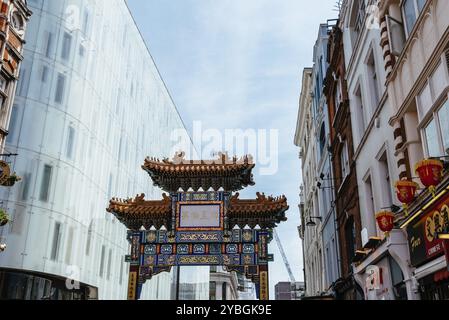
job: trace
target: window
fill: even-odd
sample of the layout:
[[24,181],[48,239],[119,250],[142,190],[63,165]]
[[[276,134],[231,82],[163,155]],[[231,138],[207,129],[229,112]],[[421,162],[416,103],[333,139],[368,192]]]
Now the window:
[[356,20],[355,29],[357,33],[361,33],[360,32],[362,29],[364,24],[366,11],[365,4],[365,0],[357,0],[354,2],[358,3],[358,7]]
[[352,263],[353,258],[355,254],[356,250],[355,232],[354,221],[352,217],[351,216],[347,222],[346,221],[345,228],[345,234],[347,257],[347,261],[348,265],[351,265]]
[[46,42],[45,53],[47,58],[50,58],[51,56],[52,47],[53,43],[53,33],[49,32],[47,32],[46,37]]
[[343,144],[343,148],[342,148],[340,156],[341,166],[342,181],[344,181],[347,176],[349,175],[350,171],[349,157],[348,146],[348,142],[345,140]]
[[423,130],[423,134],[425,142],[427,154],[430,157],[438,157],[448,153],[449,145],[449,101],[446,101],[441,108],[434,112],[432,120],[425,126]]
[[41,81],[44,83],[46,83],[48,78],[48,67],[44,65],[42,68]]
[[380,95],[379,84],[376,66],[376,63],[374,55],[374,49],[371,49],[370,53],[366,62],[368,72],[367,73],[369,80],[370,91],[372,94],[373,104],[373,108],[371,109],[375,110],[379,104],[380,100]]
[[402,271],[395,259],[390,256],[388,257],[391,271],[391,275],[393,287],[393,292],[395,296],[396,300],[407,300],[407,291],[406,286],[404,280],[404,276]]
[[19,35],[23,35],[24,29],[24,20],[22,16],[21,16],[19,12],[16,11],[12,13],[11,19],[11,23],[13,27],[19,34]]
[[112,256],[112,249],[109,249],[108,259],[107,274],[107,280],[110,280],[111,272]]
[[71,260],[73,244],[74,228],[72,227],[70,227],[67,239],[67,246],[65,259],[65,263],[69,265],[71,264]]
[[360,34],[363,29],[364,24],[365,20],[366,9],[365,6],[365,0],[357,0],[353,2],[353,6],[352,11],[350,17],[351,41],[352,47],[354,47]]
[[87,34],[88,30],[89,20],[89,11],[85,10],[84,13],[83,19],[83,23],[82,30],[84,34]]
[[385,190],[382,194],[386,196],[387,197],[383,200],[385,201],[383,206],[388,207],[392,205],[393,203],[392,186],[389,171],[387,152],[385,151],[379,160],[380,168],[380,174],[382,186],[382,190]]
[[65,60],[68,60],[70,56],[72,39],[72,35],[66,32],[65,31],[63,38],[62,45],[61,58]]
[[19,74],[18,86],[18,90],[19,96],[25,97],[28,93],[29,86],[31,74],[26,67],[21,67]]
[[403,50],[406,40],[404,25],[403,23],[387,15],[386,18],[388,33],[391,53],[396,56],[400,56]]
[[44,165],[44,166],[41,183],[40,193],[39,197],[40,201],[42,201],[47,202],[49,199],[49,195],[50,187],[52,172],[52,166],[48,165]]
[[440,131],[441,131],[440,135],[442,138],[443,147],[443,151],[447,151],[449,147],[449,101],[446,101],[446,102],[443,106],[438,112],[438,116],[440,127]]
[[105,245],[103,245],[101,251],[101,258],[100,263],[99,276],[102,277],[103,277],[104,271],[104,265],[105,253],[105,249],[106,251]]
[[55,96],[55,102],[61,104],[63,101],[65,86],[66,76],[60,73],[59,72],[57,79],[56,89]]
[[53,236],[52,246],[51,253],[51,260],[55,261],[58,259],[59,251],[59,246],[61,235],[61,223],[57,222],[56,222],[54,227]]
[[360,140],[364,134],[366,129],[366,125],[365,108],[363,102],[363,98],[361,86],[359,85],[355,93],[355,99],[356,105],[355,103],[357,110],[356,108],[357,116],[356,114],[358,125],[359,130],[359,134]]
[[321,126],[320,135],[320,156],[322,157],[323,155],[326,143],[326,135],[325,130],[325,126],[324,122]]
[[222,284],[222,300],[227,300],[227,284],[228,283],[224,282]]
[[31,175],[30,173],[26,173],[23,177],[22,185],[22,189],[21,200],[25,201],[28,200],[29,189],[31,177]]
[[4,92],[6,92],[7,84],[8,83],[6,79],[2,76],[0,76],[0,90]]
[[335,94],[334,99],[335,109],[338,110],[343,99],[342,94],[342,88],[341,79],[337,79],[336,82]]
[[6,100],[6,97],[4,95],[0,94],[0,109],[2,109],[3,111],[4,104]]
[[112,172],[109,176],[108,187],[108,200],[112,198],[112,187],[113,179]]
[[79,53],[80,57],[84,57],[85,53],[85,47],[81,44],[80,43],[79,49]]
[[412,31],[417,19],[425,4],[426,0],[404,0],[402,6],[402,10],[406,27],[406,32],[409,36]]
[[216,300],[216,282],[212,281],[210,282],[209,283],[209,292],[210,300]]
[[85,254],[88,256],[90,255],[91,240],[92,236],[92,221],[91,223],[88,230],[86,242]]
[[374,226],[376,226],[375,219],[375,203],[374,198],[372,181],[371,176],[368,176],[368,177],[364,179],[365,189],[366,204],[367,216],[374,224]]
[[123,266],[124,262],[122,261],[121,260],[120,267],[119,280],[119,284],[122,285],[123,279]]
[[67,158],[72,159],[73,154],[73,150],[75,135],[75,131],[73,127],[69,126],[67,142],[66,153]]

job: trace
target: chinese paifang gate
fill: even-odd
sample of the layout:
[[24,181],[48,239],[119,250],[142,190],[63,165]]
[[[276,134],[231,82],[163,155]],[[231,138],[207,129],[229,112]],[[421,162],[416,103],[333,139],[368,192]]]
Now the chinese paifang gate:
[[273,261],[273,255],[268,254],[268,245],[272,238],[273,229],[280,223],[287,220],[285,214],[289,207],[285,196],[274,198],[258,193],[256,199],[240,199],[238,191],[248,186],[254,185],[252,171],[255,166],[250,156],[229,159],[226,154],[220,154],[217,160],[204,161],[184,160],[184,153],[178,153],[172,160],[147,158],[142,168],[149,174],[155,185],[166,191],[170,195],[163,194],[162,200],[153,201],[145,200],[145,194],[125,200],[113,198],[107,210],[128,228],[128,240],[131,245],[131,253],[125,257],[130,266],[128,289],[128,300],[138,300],[143,284],[153,276],[162,272],[170,272],[173,266],[223,265],[228,271],[235,271],[244,274],[256,284],[257,294],[260,300],[269,300],[268,281],[268,262]]

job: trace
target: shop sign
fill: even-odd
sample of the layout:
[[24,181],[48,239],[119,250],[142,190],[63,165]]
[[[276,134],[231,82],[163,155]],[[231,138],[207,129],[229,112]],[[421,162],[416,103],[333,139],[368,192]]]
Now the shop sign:
[[445,253],[443,242],[442,240],[438,239],[438,234],[444,232],[449,226],[449,196],[446,196],[445,199],[430,210],[417,222],[409,225],[407,229],[410,253],[411,257],[411,264],[415,267],[420,265]]

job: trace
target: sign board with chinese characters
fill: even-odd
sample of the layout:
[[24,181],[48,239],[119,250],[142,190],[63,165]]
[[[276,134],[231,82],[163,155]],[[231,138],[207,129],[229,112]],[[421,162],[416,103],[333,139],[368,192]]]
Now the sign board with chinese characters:
[[181,231],[219,231],[223,230],[223,202],[210,202],[204,203],[197,201],[199,202],[177,202],[177,210],[176,217],[177,221],[176,230]]
[[262,300],[269,300],[268,285],[268,271],[261,271],[260,274],[260,295],[259,299]]
[[411,264],[415,267],[417,267],[432,259],[442,256],[445,252],[442,240],[438,239],[437,234],[442,232],[449,227],[449,192],[444,198],[428,209],[424,215],[416,222],[410,224],[407,228],[409,247],[411,259]]

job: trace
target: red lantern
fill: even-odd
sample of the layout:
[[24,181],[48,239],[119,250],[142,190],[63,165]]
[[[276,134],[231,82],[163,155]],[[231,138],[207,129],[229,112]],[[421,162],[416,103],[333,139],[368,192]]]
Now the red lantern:
[[420,162],[416,164],[415,169],[416,172],[419,176],[423,185],[428,188],[431,193],[435,196],[436,186],[441,182],[442,178],[443,164],[440,160],[428,159]]
[[388,237],[394,226],[394,217],[395,217],[393,213],[389,211],[383,211],[376,214],[376,219],[380,230],[385,233],[386,236]]
[[405,180],[399,180],[401,181],[397,181],[395,185],[398,199],[401,203],[409,205],[410,204],[414,201],[416,192],[419,186],[417,183],[411,181]]
[[414,182],[406,180],[399,180],[401,181],[397,181],[395,185],[396,189],[397,198],[403,205],[404,210],[407,215],[408,207],[413,201],[414,201],[417,189],[420,188],[418,184]]

